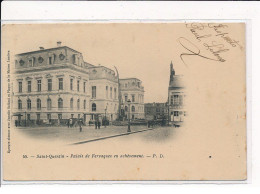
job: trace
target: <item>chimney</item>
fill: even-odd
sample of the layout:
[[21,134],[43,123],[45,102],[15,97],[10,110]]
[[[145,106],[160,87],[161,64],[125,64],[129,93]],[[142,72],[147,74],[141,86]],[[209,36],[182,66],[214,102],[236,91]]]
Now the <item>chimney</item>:
[[39,47],[40,50],[44,50],[44,47]]
[[62,42],[60,41],[58,41],[57,44],[58,47],[60,47]]

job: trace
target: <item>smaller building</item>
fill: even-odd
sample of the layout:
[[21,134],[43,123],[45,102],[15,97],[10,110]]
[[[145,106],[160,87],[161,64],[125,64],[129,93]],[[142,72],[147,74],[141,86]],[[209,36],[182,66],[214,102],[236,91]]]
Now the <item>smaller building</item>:
[[168,110],[167,103],[157,103],[153,102],[155,103],[145,103],[145,118],[148,120],[156,119],[160,119],[167,118],[168,116]]
[[[124,79],[120,79],[120,83],[121,101],[121,116],[123,119],[127,119],[130,112],[130,118],[133,119],[144,119],[144,88],[142,85],[142,81],[136,78],[128,78]],[[130,111],[128,102],[130,99]]]

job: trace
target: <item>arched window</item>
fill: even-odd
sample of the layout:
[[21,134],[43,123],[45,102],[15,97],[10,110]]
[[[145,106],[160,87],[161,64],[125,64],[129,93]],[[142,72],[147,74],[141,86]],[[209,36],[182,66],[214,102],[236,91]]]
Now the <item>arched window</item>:
[[86,100],[84,100],[84,104],[83,105],[84,107],[82,108],[86,109]]
[[135,112],[135,106],[132,106],[131,109],[132,112]]
[[128,107],[126,105],[125,107],[125,112],[129,111],[128,110]]
[[94,102],[92,105],[92,111],[96,111],[96,104]]
[[50,98],[48,98],[47,101],[47,109],[50,110],[51,110],[52,106],[52,102]]
[[73,109],[73,98],[71,98],[70,101],[70,108]]
[[77,102],[77,109],[80,109],[80,99],[78,99]]
[[18,103],[18,109],[22,109],[22,102],[19,98]]
[[63,108],[63,102],[62,98],[59,98],[58,101],[58,108],[61,109]]
[[40,110],[41,108],[41,100],[39,99],[37,99],[37,110]]
[[29,99],[27,99],[27,109],[30,110],[31,108],[31,100]]

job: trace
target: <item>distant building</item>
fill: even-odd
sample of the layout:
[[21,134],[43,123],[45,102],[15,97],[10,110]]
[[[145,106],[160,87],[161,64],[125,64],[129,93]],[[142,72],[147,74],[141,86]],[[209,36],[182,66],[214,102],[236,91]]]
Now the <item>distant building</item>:
[[[129,110],[131,119],[142,119],[145,117],[144,112],[144,88],[142,85],[142,81],[136,78],[128,78],[126,79],[120,79],[120,84],[121,98],[122,96],[121,103],[121,116],[126,119],[128,118]],[[129,108],[128,100],[130,100],[131,101],[130,106],[130,111]]]
[[118,80],[117,76],[114,71],[106,67],[102,66],[91,66],[93,67],[89,67],[90,81],[91,94],[90,103],[90,108],[91,120],[95,120],[95,115],[97,116],[101,114],[102,118],[106,117],[106,119],[112,121],[116,119],[117,119],[119,102],[118,101]]
[[185,98],[186,98],[184,82],[183,77],[183,75],[175,75],[175,70],[174,70],[172,62],[171,61],[170,68],[170,78],[168,90],[168,94],[169,114],[169,121],[172,123],[184,122],[186,114],[185,103]]
[[168,108],[166,103],[145,103],[145,118],[149,120],[156,119],[167,118],[168,116]]

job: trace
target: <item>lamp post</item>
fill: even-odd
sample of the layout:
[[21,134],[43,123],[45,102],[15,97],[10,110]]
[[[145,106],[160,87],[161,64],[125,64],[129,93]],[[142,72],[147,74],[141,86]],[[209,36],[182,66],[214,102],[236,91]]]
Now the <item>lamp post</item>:
[[104,120],[105,123],[104,124],[106,129],[106,117],[107,107],[106,105],[105,112],[105,122]]
[[127,132],[131,132],[130,125],[130,109],[131,101],[129,98],[127,102],[128,104],[128,128]]

